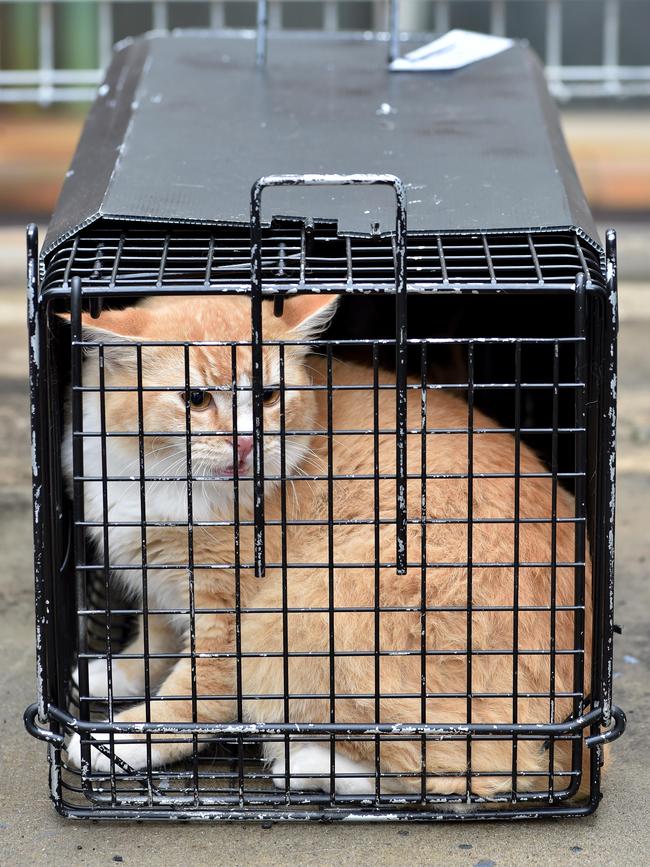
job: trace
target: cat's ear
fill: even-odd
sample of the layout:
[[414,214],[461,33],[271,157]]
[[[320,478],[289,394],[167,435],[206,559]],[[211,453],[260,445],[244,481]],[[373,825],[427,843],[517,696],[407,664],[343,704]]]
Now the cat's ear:
[[335,313],[338,306],[339,296],[312,293],[285,298],[282,319],[286,327],[301,339],[315,339],[326,329]]
[[[83,347],[86,353],[92,352],[95,348],[94,344],[103,344],[111,348],[105,352],[105,363],[111,366],[136,367],[136,354],[133,347],[143,340],[142,333],[147,317],[147,311],[141,308],[127,308],[123,310],[111,310],[103,312],[95,319],[86,313],[82,313],[82,339],[90,345]],[[58,317],[69,324],[71,318],[69,313],[59,313]]]

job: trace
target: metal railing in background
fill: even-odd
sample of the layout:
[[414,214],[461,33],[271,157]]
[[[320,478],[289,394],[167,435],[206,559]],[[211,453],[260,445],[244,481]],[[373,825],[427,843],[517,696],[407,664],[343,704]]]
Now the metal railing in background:
[[[647,42],[650,25],[650,2],[644,0],[409,0],[401,0],[400,29],[423,40],[457,26],[530,40],[544,61],[550,88],[559,99],[650,96],[650,47]],[[236,0],[147,0],[84,0],[80,2],[57,0],[0,0],[0,103],[50,103],[92,100],[110,56],[112,43],[128,33],[169,29],[188,22],[179,12],[192,11],[192,24],[231,33],[251,35],[255,22],[255,3]],[[309,29],[327,33],[355,30],[359,35],[374,32],[379,39],[388,39],[389,19],[388,4],[382,0],[270,0],[267,12],[270,32],[301,27],[301,15]]]

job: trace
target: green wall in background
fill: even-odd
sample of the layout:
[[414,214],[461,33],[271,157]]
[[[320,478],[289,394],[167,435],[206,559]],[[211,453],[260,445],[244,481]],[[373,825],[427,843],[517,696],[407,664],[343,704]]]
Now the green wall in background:
[[31,69],[38,68],[38,4],[33,3],[0,4],[0,67],[7,69]]
[[74,69],[95,69],[99,64],[97,30],[98,32],[98,8],[94,0],[76,0],[76,2],[56,3],[54,8],[55,38],[55,66]]

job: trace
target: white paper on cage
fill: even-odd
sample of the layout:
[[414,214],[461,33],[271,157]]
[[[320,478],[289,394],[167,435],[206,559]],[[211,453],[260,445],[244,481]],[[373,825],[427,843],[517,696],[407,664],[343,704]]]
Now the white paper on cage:
[[508,49],[515,43],[512,39],[458,29],[453,29],[443,36],[393,61],[390,66],[391,71],[447,71],[454,70],[491,57]]

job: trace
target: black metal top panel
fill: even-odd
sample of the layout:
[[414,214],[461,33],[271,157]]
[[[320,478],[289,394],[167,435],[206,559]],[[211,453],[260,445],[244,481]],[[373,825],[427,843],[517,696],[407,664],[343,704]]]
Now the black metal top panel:
[[[499,231],[575,226],[595,241],[596,230],[561,134],[557,114],[535,55],[520,44],[497,56],[451,73],[390,73],[386,67],[386,45],[368,41],[279,38],[271,41],[267,68],[255,67],[254,42],[194,34],[147,37],[123,46],[116,54],[90,113],[46,239],[44,255],[97,217],[175,223],[248,224],[251,185],[260,175],[287,173],[394,173],[408,188],[408,233]],[[370,188],[291,188],[269,189],[264,195],[264,220],[274,216],[336,220],[342,233],[366,235],[377,221],[382,232],[393,231],[396,206],[389,190]]]

